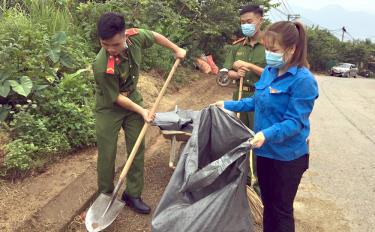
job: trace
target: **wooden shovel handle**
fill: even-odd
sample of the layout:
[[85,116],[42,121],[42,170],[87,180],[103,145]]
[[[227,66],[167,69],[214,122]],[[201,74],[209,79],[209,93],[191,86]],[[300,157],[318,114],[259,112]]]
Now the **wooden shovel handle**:
[[[119,189],[124,181],[125,177],[126,177],[134,159],[136,154],[143,139],[148,128],[149,128],[149,124],[145,123],[139,135],[133,148],[121,173],[117,184],[115,189],[114,194],[117,194],[118,189]],[[166,91],[169,84],[177,68],[181,61],[180,59],[177,59],[174,64],[164,84],[162,89],[159,94],[150,112],[150,114],[154,114],[163,96]]]

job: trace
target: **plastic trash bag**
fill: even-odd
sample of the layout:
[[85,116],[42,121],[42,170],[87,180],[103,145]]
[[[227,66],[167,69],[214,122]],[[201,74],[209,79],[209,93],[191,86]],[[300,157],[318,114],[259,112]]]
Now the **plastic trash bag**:
[[155,119],[152,123],[153,126],[157,126],[162,130],[173,130],[178,131],[191,132],[193,129],[193,121],[195,117],[199,114],[199,111],[185,110],[177,109],[177,110],[169,112],[160,113],[156,113]]
[[237,119],[215,106],[211,106],[198,113],[194,119],[192,135],[181,155],[180,159],[168,185],[155,211],[152,221],[152,232],[161,232],[177,231],[190,232],[243,232],[253,231],[253,223],[250,216],[246,190],[246,183],[249,170],[249,156],[250,146],[249,139],[253,138],[253,133]]

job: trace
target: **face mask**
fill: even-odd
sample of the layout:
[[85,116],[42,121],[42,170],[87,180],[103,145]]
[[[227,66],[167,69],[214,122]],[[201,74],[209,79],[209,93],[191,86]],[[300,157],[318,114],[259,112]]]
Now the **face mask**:
[[285,62],[283,58],[284,54],[283,53],[279,53],[271,52],[266,50],[265,53],[266,63],[271,67],[275,68],[279,68],[285,65]]
[[126,41],[124,44],[125,49],[128,49],[128,45]]
[[255,34],[256,30],[256,26],[255,24],[251,24],[245,23],[247,24],[241,24],[241,29],[243,34],[248,37],[252,37]]

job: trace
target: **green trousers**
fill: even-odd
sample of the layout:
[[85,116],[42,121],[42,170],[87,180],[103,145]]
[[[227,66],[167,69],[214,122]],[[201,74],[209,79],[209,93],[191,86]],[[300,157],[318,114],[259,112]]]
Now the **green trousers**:
[[[96,112],[96,131],[98,151],[97,171],[98,173],[98,187],[100,193],[111,193],[114,189],[115,162],[116,158],[118,134],[122,126],[123,130],[124,128],[127,153],[130,154],[133,147],[144,124],[144,120],[141,115],[134,112],[122,110],[124,111],[112,112]],[[133,197],[139,197],[142,192],[144,184],[144,155],[145,145],[143,140],[136,155],[131,167],[127,176],[126,187],[125,193]]]
[[[260,197],[260,190],[257,176],[256,157],[254,151],[251,157],[252,160],[250,168],[251,169],[248,175],[248,179],[247,183],[248,185],[253,187],[253,188],[257,193]],[[254,130],[254,113],[252,112],[244,112],[240,113],[240,119],[246,126],[252,130]],[[253,96],[254,92],[252,92],[242,91],[242,98],[250,97]],[[233,93],[233,100],[238,100],[239,92],[238,90]],[[252,176],[254,180],[254,183],[252,183]]]

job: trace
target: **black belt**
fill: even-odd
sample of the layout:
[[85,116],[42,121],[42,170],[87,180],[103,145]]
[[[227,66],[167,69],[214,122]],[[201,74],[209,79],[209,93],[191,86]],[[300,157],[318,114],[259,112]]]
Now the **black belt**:
[[129,97],[134,90],[135,90],[134,85],[130,85],[132,86],[129,86],[125,89],[127,90],[120,90],[120,94],[126,97]]

